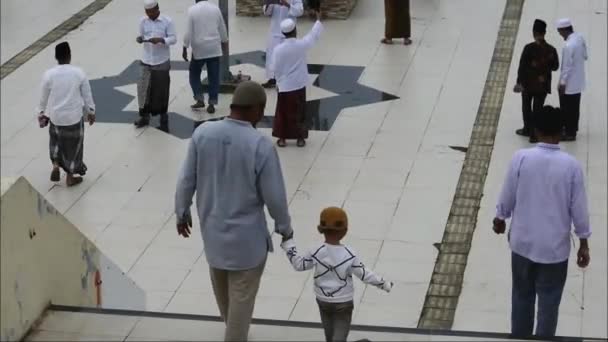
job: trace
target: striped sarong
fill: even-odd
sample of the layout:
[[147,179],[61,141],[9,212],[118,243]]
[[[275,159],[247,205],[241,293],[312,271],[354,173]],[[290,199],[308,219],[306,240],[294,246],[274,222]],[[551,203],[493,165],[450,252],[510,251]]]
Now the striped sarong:
[[49,126],[50,144],[49,142],[50,158],[53,163],[59,165],[67,174],[81,175],[85,175],[87,168],[83,161],[84,133],[84,118],[79,123],[67,126],[56,126],[51,122]]
[[168,113],[170,82],[170,71],[171,65],[169,60],[164,63],[152,66],[140,62],[141,70],[140,78],[137,85],[137,95],[139,108],[141,113],[156,115]]

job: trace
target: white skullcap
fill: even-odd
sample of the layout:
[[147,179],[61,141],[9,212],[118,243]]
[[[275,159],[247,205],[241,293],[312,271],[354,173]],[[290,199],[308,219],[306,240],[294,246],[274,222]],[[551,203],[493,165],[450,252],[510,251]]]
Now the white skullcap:
[[558,20],[556,25],[558,29],[562,29],[564,28],[571,27],[572,25],[572,23],[570,19],[568,18],[563,18]]
[[147,9],[151,9],[155,8],[158,4],[159,3],[155,0],[144,0],[144,8]]
[[296,22],[292,19],[289,18],[282,21],[280,27],[281,25],[281,32],[285,34],[292,32],[296,27]]

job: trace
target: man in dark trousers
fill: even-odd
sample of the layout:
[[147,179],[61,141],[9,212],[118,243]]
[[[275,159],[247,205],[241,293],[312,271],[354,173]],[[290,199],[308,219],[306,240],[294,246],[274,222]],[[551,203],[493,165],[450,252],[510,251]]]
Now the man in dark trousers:
[[579,129],[580,109],[581,95],[585,88],[586,83],[585,64],[588,58],[587,46],[585,40],[582,35],[574,31],[571,19],[565,18],[559,20],[557,24],[558,31],[565,41],[565,44],[562,50],[562,65],[558,89],[560,97],[560,104],[563,116],[564,133],[561,141],[575,141]]
[[518,135],[530,137],[530,143],[537,143],[537,138],[534,133],[533,120],[533,114],[543,107],[547,95],[551,93],[551,73],[559,68],[559,58],[556,49],[545,41],[545,37],[547,24],[540,19],[536,19],[533,26],[533,32],[534,42],[527,44],[524,49],[521,56],[518,72],[517,82],[514,91],[522,93],[522,110],[524,127],[515,131]]

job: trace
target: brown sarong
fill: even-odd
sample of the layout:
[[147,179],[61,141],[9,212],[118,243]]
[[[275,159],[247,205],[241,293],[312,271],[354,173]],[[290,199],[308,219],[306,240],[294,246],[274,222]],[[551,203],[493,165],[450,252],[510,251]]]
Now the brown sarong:
[[79,123],[67,126],[56,126],[51,122],[49,126],[49,133],[50,137],[49,146],[50,158],[53,163],[59,165],[67,174],[82,175],[86,175],[87,167],[83,161],[84,125],[84,120],[81,120]]
[[398,38],[411,38],[411,32],[410,4],[409,0],[384,0],[385,8],[385,38],[389,39]]
[[306,117],[306,87],[301,89],[289,92],[279,92],[278,95],[272,135],[281,139],[304,139],[308,138],[308,121]]

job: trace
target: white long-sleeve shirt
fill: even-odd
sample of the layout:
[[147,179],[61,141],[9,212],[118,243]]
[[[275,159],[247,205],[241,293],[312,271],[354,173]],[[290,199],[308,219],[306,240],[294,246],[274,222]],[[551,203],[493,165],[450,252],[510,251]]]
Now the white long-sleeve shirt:
[[352,276],[354,275],[367,284],[375,286],[387,292],[391,290],[393,283],[385,280],[365,267],[351,248],[345,245],[332,245],[325,243],[314,249],[304,254],[299,254],[296,248],[294,240],[290,239],[282,243],[281,246],[285,251],[293,267],[297,271],[306,271],[314,268],[314,291],[317,298],[321,301],[331,303],[341,303],[353,300],[354,294],[354,288]]
[[301,39],[291,38],[286,40],[274,49],[271,69],[276,78],[279,92],[288,92],[298,90],[307,86],[308,80],[307,53],[319,39],[323,30],[323,26],[320,21],[317,21],[310,32]]
[[565,94],[579,94],[583,92],[585,88],[586,79],[585,72],[585,63],[588,58],[588,55],[586,43],[583,37],[575,32],[569,35],[562,50],[562,60],[560,80],[560,84],[565,86]]
[[174,24],[170,17],[161,14],[156,20],[152,20],[146,16],[141,18],[139,28],[139,35],[145,40],[153,38],[163,38],[166,43],[153,44],[147,42],[143,43],[143,55],[141,60],[144,64],[151,65],[157,65],[162,64],[170,60],[170,46],[176,44],[177,40],[176,32]]
[[302,16],[304,12],[304,9],[302,0],[289,0],[290,6],[288,7],[277,4],[263,5],[263,11],[264,15],[271,17],[270,33],[269,34],[274,37],[284,38],[283,32],[282,34],[281,30],[280,25],[283,20],[290,18],[294,20],[298,17]]
[[188,9],[187,30],[183,41],[184,47],[192,47],[193,59],[204,59],[218,57],[222,55],[221,43],[228,42],[228,35],[226,26],[220,10],[218,6],[208,1],[200,1]]
[[67,126],[76,124],[81,120],[85,111],[89,113],[94,113],[95,107],[89,82],[84,72],[81,68],[68,64],[61,64],[47,70],[43,76],[41,88],[41,96],[38,109],[38,113],[43,113],[48,116],[53,124],[59,126]]

